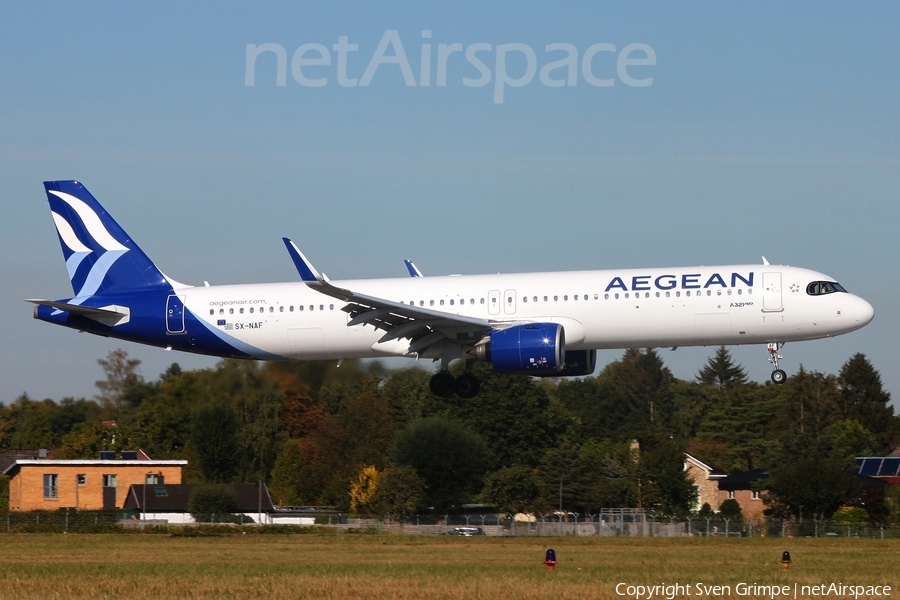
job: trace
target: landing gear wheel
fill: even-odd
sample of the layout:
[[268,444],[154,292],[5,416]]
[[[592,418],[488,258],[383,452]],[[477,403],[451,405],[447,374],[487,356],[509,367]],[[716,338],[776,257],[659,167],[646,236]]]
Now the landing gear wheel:
[[435,374],[430,381],[430,390],[434,395],[442,398],[446,398],[452,395],[456,390],[456,380],[451,374],[445,371],[442,371]]
[[779,385],[784,383],[787,378],[786,372],[780,369],[777,369],[772,372],[771,377],[772,382]]
[[465,399],[473,398],[480,392],[480,382],[478,378],[470,373],[467,373],[460,376],[456,381],[456,392],[459,397]]

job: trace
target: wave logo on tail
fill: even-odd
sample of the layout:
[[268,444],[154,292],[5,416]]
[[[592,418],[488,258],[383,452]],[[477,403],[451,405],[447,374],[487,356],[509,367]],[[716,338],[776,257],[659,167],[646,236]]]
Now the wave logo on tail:
[[[129,249],[111,235],[95,211],[82,200],[70,194],[54,190],[46,191],[64,202],[70,209],[68,219],[51,205],[51,213],[65,250],[67,271],[77,298],[84,298],[96,294],[101,288],[110,269]],[[87,262],[91,267],[78,270],[87,257],[93,258]],[[74,222],[73,211],[80,222]]]

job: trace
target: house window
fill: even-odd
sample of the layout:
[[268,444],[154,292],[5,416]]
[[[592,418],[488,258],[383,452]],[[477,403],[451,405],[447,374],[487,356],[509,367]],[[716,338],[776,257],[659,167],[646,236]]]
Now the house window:
[[156,474],[150,473],[145,476],[145,485],[164,485],[164,477],[161,472]]
[[82,486],[86,485],[86,474],[78,474],[76,477],[78,486]]
[[751,494],[751,498],[754,500],[759,500],[760,498],[759,492],[757,491],[752,491]]
[[105,474],[101,477],[103,477],[103,487],[117,487],[117,475],[113,474]]
[[58,474],[44,474],[43,478],[44,492],[44,499],[58,499]]
[[728,499],[733,499],[735,498],[735,494],[734,490],[729,490],[728,493]]

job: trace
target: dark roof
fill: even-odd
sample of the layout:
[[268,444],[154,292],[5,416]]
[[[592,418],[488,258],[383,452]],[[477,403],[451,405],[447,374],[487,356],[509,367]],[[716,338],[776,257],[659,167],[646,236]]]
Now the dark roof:
[[[185,513],[189,512],[189,501],[193,490],[196,486],[192,484],[166,484],[152,485],[134,484],[130,486],[124,508],[150,512],[172,512]],[[255,513],[259,511],[260,505],[260,491],[258,483],[250,484],[226,484],[234,490],[237,502],[237,512]],[[262,485],[261,512],[272,512],[274,507],[266,485]],[[146,509],[140,505],[146,497]]]
[[719,489],[735,490],[738,489],[751,489],[753,483],[762,480],[767,480],[769,476],[768,470],[761,469],[757,469],[751,471],[736,473],[718,480],[718,485]]
[[7,469],[18,460],[32,460],[41,458],[39,455],[40,451],[37,449],[11,449],[9,450],[0,451],[0,473],[4,473]]

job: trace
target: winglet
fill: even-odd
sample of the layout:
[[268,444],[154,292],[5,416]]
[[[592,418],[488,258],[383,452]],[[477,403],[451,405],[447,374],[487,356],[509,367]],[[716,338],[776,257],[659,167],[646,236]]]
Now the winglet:
[[283,241],[291,258],[295,265],[302,280],[308,283],[324,281],[319,274],[308,260],[299,249],[293,241],[288,238],[283,238]]
[[762,256],[763,264],[765,266],[769,266],[770,264],[768,260],[767,260],[765,256]]
[[409,272],[410,276],[414,278],[419,277],[423,277],[423,275],[413,262],[407,259],[404,259],[404,262]]

